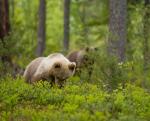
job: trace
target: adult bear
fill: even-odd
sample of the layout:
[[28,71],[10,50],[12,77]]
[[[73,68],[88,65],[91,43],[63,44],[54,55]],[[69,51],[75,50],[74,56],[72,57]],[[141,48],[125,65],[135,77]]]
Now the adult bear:
[[66,79],[73,75],[74,74],[76,65],[75,62],[71,62],[65,57],[61,54],[59,53],[50,54],[50,55],[46,57],[39,57],[35,59],[27,66],[23,76],[25,77],[25,81],[29,83],[33,83],[38,81],[41,80],[45,80],[50,81],[53,85],[54,83],[61,87]]

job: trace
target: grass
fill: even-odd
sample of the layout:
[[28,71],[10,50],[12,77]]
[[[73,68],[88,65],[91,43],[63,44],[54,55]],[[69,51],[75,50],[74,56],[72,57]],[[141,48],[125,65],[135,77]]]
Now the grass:
[[67,81],[67,83],[64,88],[60,89],[56,87],[51,87],[48,83],[44,82],[40,82],[35,85],[30,85],[25,83],[24,80],[19,77],[15,79],[13,79],[9,76],[4,79],[0,79],[0,121],[149,121],[150,117],[150,94],[143,89],[134,85],[126,84],[126,86],[123,90],[120,85],[117,89],[110,93],[101,88],[102,86],[99,84],[94,84],[85,82],[81,83],[77,78],[73,78]]

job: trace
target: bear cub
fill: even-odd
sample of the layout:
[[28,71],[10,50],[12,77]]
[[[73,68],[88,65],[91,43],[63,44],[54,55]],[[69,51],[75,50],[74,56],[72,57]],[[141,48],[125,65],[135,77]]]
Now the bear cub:
[[70,77],[75,73],[76,63],[74,62],[70,62],[65,56],[60,53],[59,53],[50,54],[50,55],[46,57],[39,57],[35,59],[27,66],[23,76],[24,76],[26,82],[30,83],[34,83],[40,80],[43,80],[50,81],[51,84],[56,84],[60,87],[62,87],[65,80]]
[[76,74],[80,76],[81,76],[81,72],[85,69],[88,71],[89,81],[90,79],[92,74],[94,62],[95,60],[95,55],[98,50],[98,48],[92,47],[87,47],[80,50],[74,51],[68,54],[67,57],[69,60],[69,61],[74,62],[75,62],[77,67],[76,68]]

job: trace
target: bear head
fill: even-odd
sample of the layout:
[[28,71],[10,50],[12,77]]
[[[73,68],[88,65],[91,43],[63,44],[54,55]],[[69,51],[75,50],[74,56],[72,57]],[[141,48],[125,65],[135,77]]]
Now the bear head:
[[56,54],[48,56],[48,60],[52,61],[51,62],[51,66],[49,70],[49,75],[53,76],[53,77],[55,81],[55,82],[62,81],[63,81],[72,76],[75,72],[76,64],[75,62],[71,62],[65,57],[61,54],[57,53]]

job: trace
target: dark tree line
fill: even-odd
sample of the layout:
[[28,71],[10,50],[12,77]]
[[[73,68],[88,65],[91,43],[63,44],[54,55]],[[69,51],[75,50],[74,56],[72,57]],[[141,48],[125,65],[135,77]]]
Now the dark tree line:
[[[110,0],[109,3],[110,14],[109,25],[109,29],[110,33],[109,36],[108,49],[110,54],[112,54],[116,55],[119,59],[120,61],[124,61],[125,59],[125,54],[126,36],[126,21],[127,15],[126,11],[127,7],[127,1],[125,0],[120,0],[116,1]],[[46,17],[46,0],[39,0],[39,12],[38,17],[39,15],[38,24],[38,30],[37,47],[36,54],[37,56],[41,56],[42,55],[45,48],[46,34],[46,29],[45,25]],[[2,38],[6,35],[8,34],[10,28],[9,23],[9,19],[8,0],[1,0],[0,3],[0,5],[3,7],[0,7],[0,15],[2,19],[1,20],[0,25],[1,23],[0,34],[0,38]],[[70,20],[70,0],[64,0],[64,36],[63,41],[64,51],[68,51],[69,47],[69,42],[70,36],[69,38],[70,32],[70,26],[69,28]]]
[[[37,46],[36,55],[38,56],[42,56],[43,52],[45,48],[46,34],[46,29],[45,25],[46,21],[45,23],[46,19],[46,0],[40,0],[39,3],[39,12],[38,17],[39,15],[38,24],[38,33]],[[70,26],[69,28],[70,22],[70,0],[64,0],[64,34],[63,43],[64,51],[67,52],[69,48],[70,32]]]
[[[125,51],[126,46],[127,34],[127,0],[119,0],[113,1],[115,0],[109,0],[109,30],[108,47],[108,51],[110,55],[114,55],[118,57],[119,61],[125,61],[126,57],[125,56],[126,49]],[[45,48],[46,34],[46,0],[39,0],[39,4],[38,21],[37,44],[36,55],[41,57]],[[149,57],[149,52],[150,52],[149,48],[150,28],[150,0],[145,0],[145,13],[143,19],[143,25],[144,39],[143,43],[144,47],[143,53],[144,59],[144,66],[146,69],[146,65],[149,65],[150,55]],[[10,30],[9,13],[9,1],[7,0],[0,0],[0,38],[3,43],[3,38],[7,35],[8,35]],[[68,51],[69,47],[70,37],[70,8],[71,0],[64,0],[64,30],[63,47],[65,52]],[[83,21],[84,23],[86,18],[83,15]],[[85,36],[87,31],[84,32]]]

